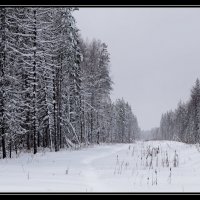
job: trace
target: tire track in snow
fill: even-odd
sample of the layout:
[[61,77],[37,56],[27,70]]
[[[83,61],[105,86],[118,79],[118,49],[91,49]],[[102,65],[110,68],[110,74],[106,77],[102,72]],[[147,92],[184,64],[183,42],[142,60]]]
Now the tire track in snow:
[[[118,154],[116,153],[127,148],[127,145],[125,145],[123,146],[116,147],[112,146],[111,146],[110,150],[112,150],[112,151],[108,151],[95,156],[89,157],[83,160],[81,163],[84,164],[84,176],[87,187],[87,192],[105,192],[112,191],[112,189],[103,183],[103,182],[100,178],[97,173],[97,169],[95,169],[92,165],[93,162],[103,158],[108,157],[114,154]],[[113,148],[113,147],[114,147],[114,151]]]

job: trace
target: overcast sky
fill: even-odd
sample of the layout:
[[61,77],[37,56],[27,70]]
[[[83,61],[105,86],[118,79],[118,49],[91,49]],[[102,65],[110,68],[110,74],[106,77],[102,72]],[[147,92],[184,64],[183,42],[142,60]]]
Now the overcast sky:
[[73,12],[83,38],[91,40],[94,38],[99,39],[107,44],[111,59],[111,75],[114,82],[113,89],[111,96],[113,100],[122,97],[131,104],[134,114],[137,116],[140,127],[145,130],[158,126],[160,122],[161,114],[171,109],[175,109],[179,100],[188,101],[191,88],[197,77],[200,77],[200,8],[80,8],[79,11]]

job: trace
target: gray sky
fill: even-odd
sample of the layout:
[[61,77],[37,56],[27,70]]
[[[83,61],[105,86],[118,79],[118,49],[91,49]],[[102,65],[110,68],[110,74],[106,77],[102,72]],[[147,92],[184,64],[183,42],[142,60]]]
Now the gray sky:
[[114,82],[113,89],[111,96],[113,100],[122,97],[131,104],[133,110],[138,119],[139,125],[142,129],[149,129],[156,126],[159,126],[161,114],[171,109],[175,109],[180,99],[184,101],[189,99],[191,88],[197,77],[200,77],[200,8],[80,8],[79,11],[74,12],[75,17],[83,38],[91,40],[94,38],[99,39],[107,44],[111,59],[111,75]]

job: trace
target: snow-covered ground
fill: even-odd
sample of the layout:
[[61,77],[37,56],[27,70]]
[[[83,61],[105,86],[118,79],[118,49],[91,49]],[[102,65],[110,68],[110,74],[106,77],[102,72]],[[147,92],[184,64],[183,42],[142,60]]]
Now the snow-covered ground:
[[80,150],[65,150],[58,152],[45,152],[32,155],[23,153],[17,158],[0,160],[0,192],[200,192],[200,153],[195,145],[189,145],[177,142],[163,141],[156,141],[140,142],[142,141],[131,144],[127,144],[103,145],[91,147]]

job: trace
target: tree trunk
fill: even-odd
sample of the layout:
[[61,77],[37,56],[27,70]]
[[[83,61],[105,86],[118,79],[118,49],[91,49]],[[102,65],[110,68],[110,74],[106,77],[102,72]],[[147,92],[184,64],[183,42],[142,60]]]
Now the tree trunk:
[[[4,70],[6,66],[6,32],[5,34],[6,24],[5,20],[6,16],[6,8],[2,8],[2,12],[0,17],[1,17],[2,41],[1,43],[2,47],[0,50],[0,60],[1,74],[1,78],[3,81],[5,74],[4,71]],[[5,135],[5,98],[4,100],[5,95],[5,91],[2,80],[2,86],[0,93],[1,101],[0,109],[1,117],[1,144],[2,148],[3,158],[6,158],[6,152]]]
[[10,148],[9,147],[10,153],[10,159],[12,156],[12,140],[10,138],[10,142],[9,146]]
[[33,43],[34,49],[34,54],[33,71],[34,76],[33,79],[33,83],[34,81],[33,88],[33,138],[34,154],[38,153],[37,152],[37,142],[36,133],[37,135],[36,126],[36,39],[37,35],[36,22],[37,22],[36,19],[36,10],[34,10],[34,34],[33,32],[34,36],[34,45]]
[[54,120],[54,144],[55,152],[59,151],[58,150],[57,144],[58,146],[57,139],[57,129],[56,114],[56,86],[55,82],[56,76],[55,78],[55,74],[53,71],[53,106]]

